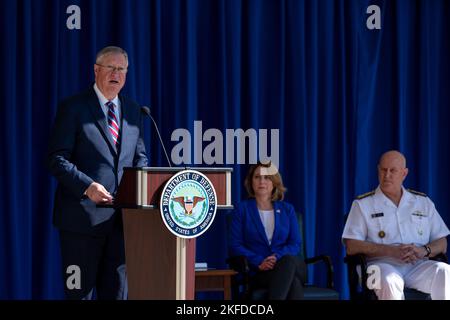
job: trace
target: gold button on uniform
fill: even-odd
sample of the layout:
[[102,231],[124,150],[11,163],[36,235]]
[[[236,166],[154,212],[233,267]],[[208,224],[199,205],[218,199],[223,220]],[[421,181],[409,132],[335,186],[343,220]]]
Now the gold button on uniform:
[[386,234],[385,233],[384,231],[379,231],[378,235],[380,238],[384,238]]

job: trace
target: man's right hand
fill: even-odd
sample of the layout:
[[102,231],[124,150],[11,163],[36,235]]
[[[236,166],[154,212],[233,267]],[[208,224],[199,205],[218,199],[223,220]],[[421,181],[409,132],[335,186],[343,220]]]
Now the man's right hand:
[[108,204],[112,203],[113,198],[110,193],[106,190],[104,186],[98,183],[94,182],[88,187],[88,188],[85,193],[89,198],[91,200],[97,204]]

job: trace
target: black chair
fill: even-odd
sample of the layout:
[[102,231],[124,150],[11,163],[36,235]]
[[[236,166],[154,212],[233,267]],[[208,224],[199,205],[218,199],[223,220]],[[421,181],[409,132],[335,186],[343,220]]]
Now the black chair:
[[[301,213],[297,213],[297,217],[302,241],[302,247],[298,256],[305,261],[307,265],[323,262],[326,268],[326,287],[319,287],[307,282],[304,287],[304,300],[339,300],[339,293],[334,289],[333,274],[333,265],[330,257],[326,255],[321,255],[309,258],[305,258],[304,234],[303,229],[303,221]],[[232,278],[232,291],[233,299],[254,300],[263,300],[267,299],[267,290],[259,288],[252,288],[250,278],[250,270],[247,258],[244,256],[234,256],[228,258],[227,262],[230,268],[238,272],[239,273]],[[230,225],[231,214],[228,217],[228,225]]]
[[[347,264],[348,276],[348,281],[350,293],[350,300],[378,300],[375,292],[367,287],[367,280],[368,276],[367,269],[368,265],[367,264],[366,256],[362,254],[358,254],[354,255],[348,255],[344,258],[344,262]],[[431,296],[428,294],[415,289],[405,287],[404,290],[405,300],[431,300]],[[430,259],[447,263],[448,260],[446,254],[440,254]],[[358,268],[360,268],[360,273],[358,273]]]

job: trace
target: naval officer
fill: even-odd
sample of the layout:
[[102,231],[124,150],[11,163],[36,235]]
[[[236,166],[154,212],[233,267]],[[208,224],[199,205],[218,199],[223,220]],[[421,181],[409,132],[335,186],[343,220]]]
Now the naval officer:
[[428,259],[441,253],[446,253],[447,245],[446,237],[450,232],[437,211],[433,203],[425,194],[405,189],[402,184],[408,173],[405,157],[399,151],[388,151],[379,159],[378,170],[379,186],[373,191],[360,196],[353,203],[342,236],[348,255],[363,254],[367,256],[369,265],[375,264],[379,267],[381,277],[379,287],[374,289],[378,299],[386,299],[399,300],[404,299],[403,287],[407,287],[416,289],[430,294],[432,299],[450,300],[450,265]]

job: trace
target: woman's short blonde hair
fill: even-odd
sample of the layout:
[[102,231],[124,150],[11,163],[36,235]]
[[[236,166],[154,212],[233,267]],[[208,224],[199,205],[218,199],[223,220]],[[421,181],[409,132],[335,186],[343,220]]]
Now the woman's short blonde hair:
[[284,199],[284,194],[287,190],[283,184],[281,175],[275,165],[270,162],[266,164],[259,162],[251,166],[246,176],[244,184],[248,194],[250,198],[255,198],[255,193],[252,186],[252,180],[256,169],[260,167],[269,168],[269,172],[273,171],[274,173],[268,176],[270,180],[271,180],[273,184],[273,188],[271,200],[274,201],[280,201]]

